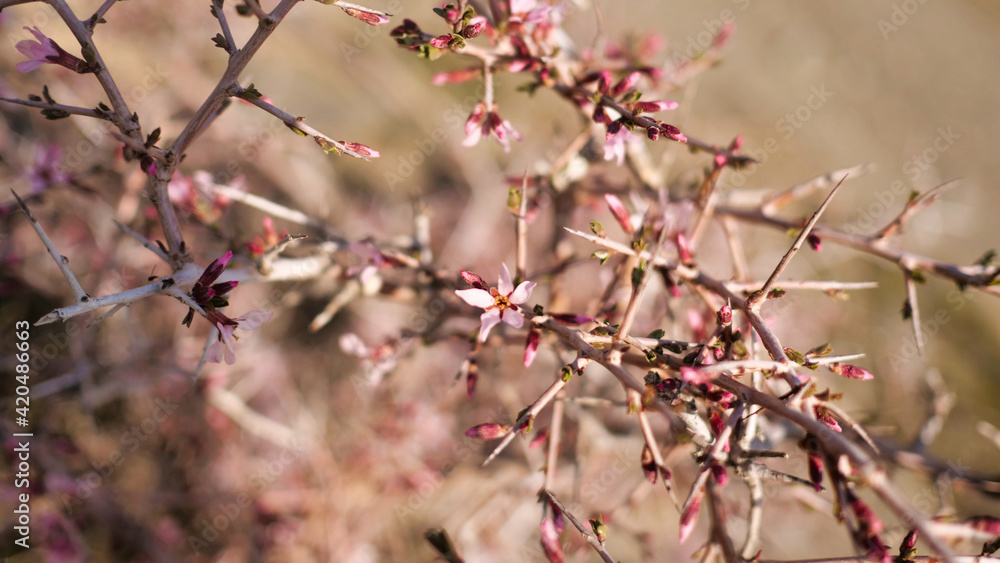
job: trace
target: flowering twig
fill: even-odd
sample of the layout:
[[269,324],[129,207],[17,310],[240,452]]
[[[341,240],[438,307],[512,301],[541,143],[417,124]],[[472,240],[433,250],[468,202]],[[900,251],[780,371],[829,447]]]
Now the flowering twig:
[[236,87],[232,94],[243,99],[253,105],[280,119],[294,131],[298,131],[313,138],[325,152],[332,152],[342,153],[365,160],[378,157],[380,152],[358,143],[336,140],[305,124],[304,118],[297,118],[276,107],[257,95],[249,95],[246,89]]

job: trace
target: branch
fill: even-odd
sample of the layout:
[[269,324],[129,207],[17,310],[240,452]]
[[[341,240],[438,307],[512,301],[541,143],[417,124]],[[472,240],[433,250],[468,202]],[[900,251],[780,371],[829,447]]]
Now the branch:
[[94,109],[46,102],[38,100],[27,100],[12,98],[0,97],[0,101],[46,110],[51,110],[55,112],[64,112],[68,114],[79,115],[105,120],[110,120],[108,116],[104,113]]
[[69,267],[69,260],[65,256],[61,255],[38,221],[33,216],[26,204],[14,190],[10,190],[28,219],[32,227],[45,246],[48,252],[55,262],[72,289],[78,303],[83,304],[91,300],[90,296],[85,292],[77,279]]
[[793,256],[797,253],[817,222],[847,177],[846,174],[831,191],[825,200],[802,229],[792,246],[783,257],[763,286],[748,299],[747,307],[755,312],[759,311],[761,305],[766,298],[767,294],[773,287],[778,278],[790,262]]

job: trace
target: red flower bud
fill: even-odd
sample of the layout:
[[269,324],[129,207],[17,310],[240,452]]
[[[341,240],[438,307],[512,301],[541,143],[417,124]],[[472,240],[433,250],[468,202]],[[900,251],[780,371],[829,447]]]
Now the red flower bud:
[[510,432],[510,426],[499,424],[485,423],[473,427],[467,430],[465,434],[466,436],[484,440],[489,440],[504,437]]

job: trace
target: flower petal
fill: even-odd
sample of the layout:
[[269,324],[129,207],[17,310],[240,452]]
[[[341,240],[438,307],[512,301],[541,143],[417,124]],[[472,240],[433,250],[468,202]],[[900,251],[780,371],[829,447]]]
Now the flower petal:
[[456,290],[455,294],[468,304],[476,307],[485,308],[495,305],[495,299],[487,290],[480,289],[471,288],[473,289]]
[[524,303],[529,299],[533,289],[537,283],[525,281],[518,285],[518,286],[509,296],[509,301],[514,304],[520,304]]
[[481,315],[481,326],[479,340],[485,342],[492,328],[501,321],[501,315],[498,309],[490,309]]
[[509,270],[506,265],[502,263],[498,285],[497,289],[500,294],[504,296],[510,296],[514,289]]
[[524,323],[524,317],[522,313],[512,308],[505,308],[502,313],[502,318],[503,322],[515,328],[520,328]]

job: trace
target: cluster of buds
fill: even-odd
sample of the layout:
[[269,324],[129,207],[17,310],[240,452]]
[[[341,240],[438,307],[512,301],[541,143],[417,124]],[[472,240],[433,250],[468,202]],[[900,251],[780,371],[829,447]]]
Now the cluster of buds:
[[466,138],[463,142],[463,146],[474,146],[483,138],[488,138],[492,133],[507,153],[510,149],[510,138],[521,142],[524,136],[512,126],[509,121],[502,119],[494,103],[491,110],[487,111],[486,103],[481,101],[475,106],[466,122],[465,128]]
[[[190,291],[190,295],[195,302],[204,309],[208,319],[218,330],[218,340],[212,343],[207,352],[207,361],[218,364],[224,359],[227,364],[232,365],[235,361],[235,344],[242,334],[236,331],[254,331],[272,318],[274,311],[250,311],[238,318],[230,318],[219,309],[229,306],[226,296],[238,285],[238,281],[217,282],[233,255],[230,251],[221,257],[213,261],[203,272]],[[190,308],[183,321],[184,325],[190,327],[195,311]]]

